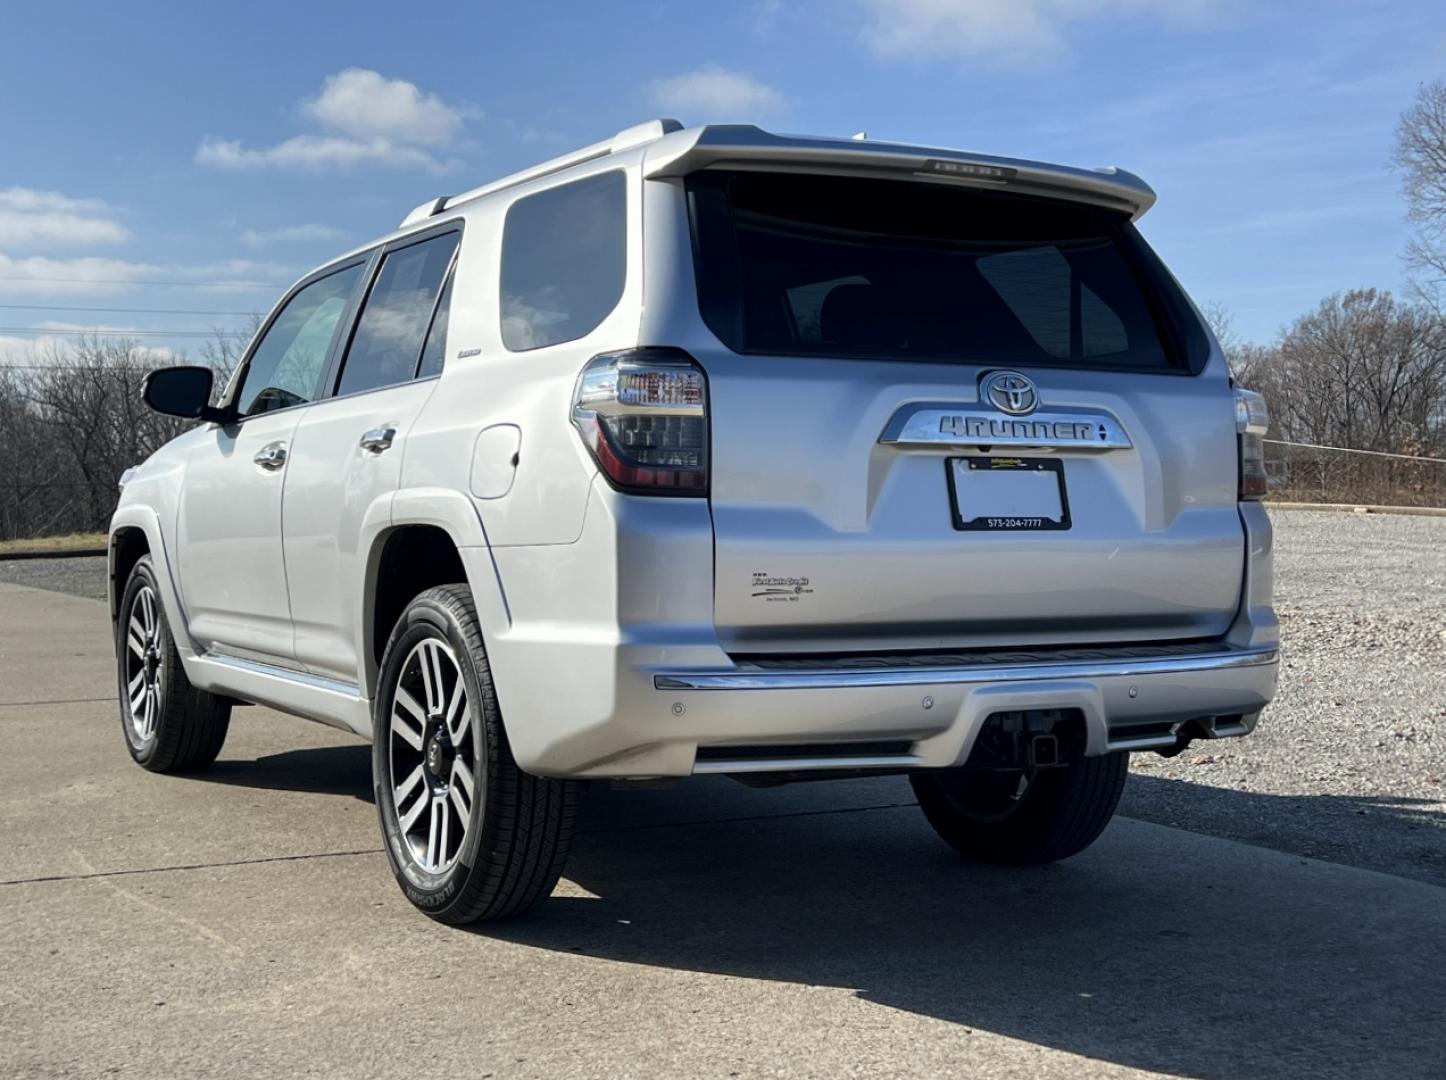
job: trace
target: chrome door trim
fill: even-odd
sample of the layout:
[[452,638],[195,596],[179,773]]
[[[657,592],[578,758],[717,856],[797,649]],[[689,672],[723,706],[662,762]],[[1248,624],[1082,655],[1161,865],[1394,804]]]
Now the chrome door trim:
[[203,654],[202,659],[218,663],[253,674],[279,679],[352,698],[359,698],[360,691],[357,685],[312,674],[236,657],[212,650]]
[[825,669],[778,671],[738,669],[719,671],[656,673],[653,678],[655,689],[675,691],[882,688],[950,684],[973,684],[997,682],[1128,677],[1224,671],[1277,663],[1278,650],[1274,648],[1235,649],[1213,654],[1149,659],[917,668],[904,669],[881,666],[875,670],[829,670]]

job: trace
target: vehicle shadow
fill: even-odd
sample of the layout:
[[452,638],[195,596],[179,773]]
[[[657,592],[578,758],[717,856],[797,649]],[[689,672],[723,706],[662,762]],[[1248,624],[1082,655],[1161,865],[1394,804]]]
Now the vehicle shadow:
[[369,745],[359,744],[298,749],[262,756],[251,760],[222,758],[193,778],[205,782],[262,789],[349,796],[370,803],[374,802],[371,777],[371,750]]
[[[788,799],[783,792],[732,794],[722,786],[643,795],[595,790],[566,877],[591,896],[558,894],[527,922],[479,927],[477,932],[516,943],[636,964],[851,990],[862,1000],[1112,1063],[1187,1077],[1442,1076],[1446,1042],[1438,1010],[1446,992],[1446,905],[1441,892],[1427,885],[1353,871],[1120,818],[1087,854],[1049,868],[999,869],[963,864],[932,835],[898,780],[854,786],[853,803],[876,809],[840,812],[824,794],[789,804],[794,816],[766,817],[752,795]],[[687,828],[659,827],[670,821],[698,821],[704,809],[731,822]]]
[[[1446,906],[1441,889],[1120,817],[1091,851],[1056,866],[1006,870],[964,864],[923,823],[905,781],[894,778],[757,791],[720,779],[696,780],[662,792],[591,789],[563,886],[532,918],[473,930],[496,940],[638,965],[849,990],[862,1000],[956,1025],[961,1032],[986,1031],[1105,1062],[1187,1077],[1441,1077],[1446,1048],[1439,1004],[1446,999]],[[1426,803],[1328,797],[1275,797],[1135,775],[1129,803],[1203,832],[1227,814],[1263,821],[1294,816],[1328,829],[1331,812],[1353,818],[1363,842],[1422,826],[1427,846],[1446,836],[1446,816]],[[371,798],[366,746],[290,751],[249,762],[218,762],[217,782]]]

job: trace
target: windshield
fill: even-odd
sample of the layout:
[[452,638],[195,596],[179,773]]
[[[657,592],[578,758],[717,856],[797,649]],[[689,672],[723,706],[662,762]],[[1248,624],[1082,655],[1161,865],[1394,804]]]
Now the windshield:
[[796,174],[701,172],[689,178],[688,185],[699,267],[699,295],[706,322],[723,341],[738,352],[944,360],[993,365],[1041,365],[1141,369],[1190,368],[1181,346],[1193,322],[1185,302],[1123,215],[1078,205],[942,184]]

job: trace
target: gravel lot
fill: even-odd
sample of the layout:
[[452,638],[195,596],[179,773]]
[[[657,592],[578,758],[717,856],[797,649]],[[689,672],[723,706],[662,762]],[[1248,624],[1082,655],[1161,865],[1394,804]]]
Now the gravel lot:
[[1276,607],[1281,619],[1284,656],[1279,693],[1252,738],[1194,746],[1175,760],[1136,754],[1134,780],[1126,792],[1124,812],[1138,818],[1446,884],[1446,518],[1293,511],[1276,511]]
[[[1282,622],[1285,656],[1279,695],[1250,739],[1197,744],[1176,759],[1136,754],[1122,812],[1136,818],[1446,885],[1446,518],[1297,511],[1276,511],[1277,605]],[[0,580],[99,598],[105,595],[105,569],[101,558],[0,562]]]

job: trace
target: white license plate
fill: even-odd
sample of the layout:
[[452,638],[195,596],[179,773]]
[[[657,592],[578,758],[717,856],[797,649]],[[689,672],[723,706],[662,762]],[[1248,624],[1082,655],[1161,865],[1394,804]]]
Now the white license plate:
[[1013,530],[1068,529],[1070,524],[1062,461],[1054,459],[1005,458],[978,457],[949,459],[950,492],[955,528],[962,530]]

